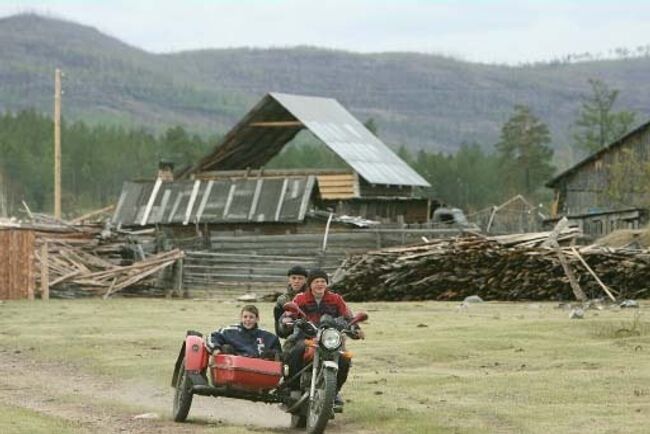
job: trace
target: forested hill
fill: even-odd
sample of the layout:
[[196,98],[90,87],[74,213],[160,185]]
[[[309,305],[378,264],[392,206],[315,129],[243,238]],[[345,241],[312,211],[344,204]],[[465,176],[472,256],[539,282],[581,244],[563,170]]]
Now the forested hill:
[[497,140],[500,127],[511,114],[514,104],[527,104],[538,117],[549,125],[557,149],[565,146],[582,96],[590,94],[587,78],[598,78],[621,91],[616,109],[637,111],[639,123],[650,117],[650,57],[569,64],[561,63],[514,67],[475,64],[433,55],[406,53],[360,54],[307,47],[284,49],[217,49],[165,54],[153,54],[128,45],[87,26],[33,15],[21,15],[0,19],[0,110],[16,111],[30,106],[51,114],[54,67],[64,70],[64,115],[67,119],[117,123],[133,126],[143,125],[158,131],[171,125],[182,125],[193,131],[209,134],[223,133],[265,93],[272,91],[334,97],[363,121],[373,116],[379,126],[381,137],[391,145],[454,152],[462,142],[476,142],[488,148]]

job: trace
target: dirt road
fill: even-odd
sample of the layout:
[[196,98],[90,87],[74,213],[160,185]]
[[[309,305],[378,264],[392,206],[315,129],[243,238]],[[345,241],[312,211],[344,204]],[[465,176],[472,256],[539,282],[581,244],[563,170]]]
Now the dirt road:
[[[298,432],[289,428],[289,416],[279,410],[276,406],[222,398],[195,397],[190,412],[189,423],[182,424],[174,423],[170,418],[173,388],[160,389],[149,385],[127,384],[115,379],[86,374],[74,367],[51,362],[31,360],[26,354],[0,351],[0,402],[76,422],[85,431],[103,433],[200,433],[210,431],[223,424],[240,425],[250,431],[259,432],[289,433]],[[327,432],[343,432],[343,425],[333,420]],[[150,413],[153,418],[133,419],[137,415]]]

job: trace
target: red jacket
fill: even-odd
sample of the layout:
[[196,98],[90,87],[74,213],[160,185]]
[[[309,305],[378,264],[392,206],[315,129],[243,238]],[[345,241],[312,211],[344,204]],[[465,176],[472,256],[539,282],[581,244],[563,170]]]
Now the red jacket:
[[328,314],[335,318],[342,316],[348,319],[352,318],[352,314],[344,299],[338,294],[326,290],[319,305],[309,289],[304,292],[300,293],[294,297],[293,302],[297,304],[305,313],[310,321],[318,324],[322,315]]

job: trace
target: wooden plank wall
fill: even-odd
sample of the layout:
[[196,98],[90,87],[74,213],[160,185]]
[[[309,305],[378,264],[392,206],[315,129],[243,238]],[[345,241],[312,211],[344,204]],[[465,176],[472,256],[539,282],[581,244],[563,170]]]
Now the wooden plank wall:
[[213,234],[210,238],[210,249],[194,250],[186,250],[183,271],[183,286],[190,289],[202,289],[223,294],[242,294],[246,292],[255,292],[258,296],[284,290],[287,283],[287,270],[294,265],[301,265],[308,269],[318,267],[323,269],[332,275],[347,256],[379,248],[421,242],[422,235],[431,238],[442,235],[438,232],[430,230],[360,230],[348,232],[334,232],[329,234],[326,251],[322,250],[323,234],[246,235],[225,236]]
[[26,230],[7,229],[9,230],[0,230],[0,300],[21,299],[34,298],[34,267],[33,263],[34,243],[34,231]]
[[[650,198],[646,189],[638,184],[643,181],[638,176],[634,176],[634,171],[643,171],[645,166],[650,160],[650,131],[646,128],[637,133],[627,137],[624,143],[612,148],[598,157],[579,168],[572,174],[566,177],[556,189],[560,191],[559,212],[565,215],[577,215],[630,207],[646,208]],[[621,203],[613,203],[614,199],[607,194],[607,190],[612,178],[612,169],[618,164],[629,159],[632,165],[625,170],[630,170],[631,176],[626,176],[621,179],[621,185],[617,187],[620,197],[616,200]],[[619,165],[618,170],[623,170]]]

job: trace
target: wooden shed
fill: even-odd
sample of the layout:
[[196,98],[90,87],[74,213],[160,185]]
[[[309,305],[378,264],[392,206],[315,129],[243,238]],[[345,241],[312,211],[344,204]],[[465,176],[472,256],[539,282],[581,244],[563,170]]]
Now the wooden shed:
[[371,219],[377,219],[388,222],[425,222],[428,217],[428,201],[420,197],[419,189],[431,185],[425,180],[334,99],[278,93],[270,93],[264,97],[240,122],[231,129],[213,151],[201,159],[181,176],[204,178],[207,174],[223,171],[261,169],[288,143],[302,130],[308,131],[343,160],[350,169],[343,171],[302,171],[317,176],[317,192],[323,208],[332,210],[338,214],[352,214]]
[[[303,224],[308,210],[326,210],[338,215],[351,215],[384,223],[425,223],[430,215],[431,201],[420,194],[419,189],[431,186],[334,99],[274,93],[269,93],[217,144],[213,151],[176,176],[175,182],[158,177],[156,181],[125,184],[114,215],[113,223],[125,225],[176,224],[231,224],[272,227],[277,224]],[[307,129],[345,162],[348,168],[343,170],[331,169],[267,170],[263,167],[303,129]]]
[[565,171],[547,183],[547,187],[554,189],[553,218],[566,216],[584,228],[586,233],[593,236],[605,235],[615,229],[636,228],[646,223],[647,210],[650,206],[650,121],[629,133]]

